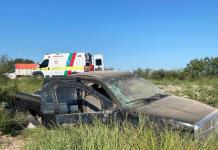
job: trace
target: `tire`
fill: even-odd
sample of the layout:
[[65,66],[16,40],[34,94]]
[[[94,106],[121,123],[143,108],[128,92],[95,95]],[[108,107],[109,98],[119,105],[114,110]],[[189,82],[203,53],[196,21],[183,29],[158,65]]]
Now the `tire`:
[[44,78],[43,74],[39,73],[41,74],[35,74],[34,76],[39,79]]

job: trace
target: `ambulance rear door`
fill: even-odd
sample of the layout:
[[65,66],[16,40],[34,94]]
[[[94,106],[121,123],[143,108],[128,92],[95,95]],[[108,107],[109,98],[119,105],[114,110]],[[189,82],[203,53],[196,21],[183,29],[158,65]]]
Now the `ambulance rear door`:
[[103,55],[97,54],[99,55],[95,55],[93,56],[93,60],[94,70],[97,71],[103,71],[104,70],[104,66]]

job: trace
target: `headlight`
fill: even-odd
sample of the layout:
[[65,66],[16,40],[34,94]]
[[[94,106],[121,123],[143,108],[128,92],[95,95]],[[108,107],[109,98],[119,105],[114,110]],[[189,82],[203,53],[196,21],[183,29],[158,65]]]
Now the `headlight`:
[[169,119],[169,124],[170,124],[179,129],[189,130],[193,130],[193,125],[189,123],[185,122],[178,121],[171,119]]
[[212,133],[218,132],[218,111],[215,111],[213,112],[195,124],[194,129],[194,135],[196,139],[201,138],[199,139],[205,138],[211,134]]

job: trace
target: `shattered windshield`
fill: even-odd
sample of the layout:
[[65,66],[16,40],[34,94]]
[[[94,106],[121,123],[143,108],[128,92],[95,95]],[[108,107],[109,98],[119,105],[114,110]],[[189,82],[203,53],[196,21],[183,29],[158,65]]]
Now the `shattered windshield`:
[[113,78],[107,81],[106,84],[108,87],[114,94],[119,101],[123,104],[125,104],[133,102],[137,100],[149,98],[158,94],[163,94],[165,93],[156,86],[149,81],[137,76],[133,75],[131,76],[126,76],[117,78]]

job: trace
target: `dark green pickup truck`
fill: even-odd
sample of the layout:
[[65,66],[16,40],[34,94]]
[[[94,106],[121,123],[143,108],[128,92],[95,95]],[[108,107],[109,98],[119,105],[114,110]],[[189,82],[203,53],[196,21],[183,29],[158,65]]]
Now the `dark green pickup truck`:
[[110,120],[120,121],[127,120],[136,125],[139,120],[139,116],[142,114],[146,115],[152,121],[158,124],[166,123],[174,127],[187,130],[194,134],[194,138],[202,138],[206,136],[210,133],[215,133],[218,129],[218,113],[217,109],[196,101],[194,100],[173,96],[165,93],[150,82],[134,74],[128,72],[106,71],[99,72],[91,72],[74,74],[68,77],[54,77],[46,79],[42,88],[42,90],[34,94],[17,93],[15,103],[17,108],[22,111],[28,111],[36,118],[40,117],[43,125],[48,126],[56,124],[61,125],[83,122],[84,123],[91,123],[94,117],[106,122]]

